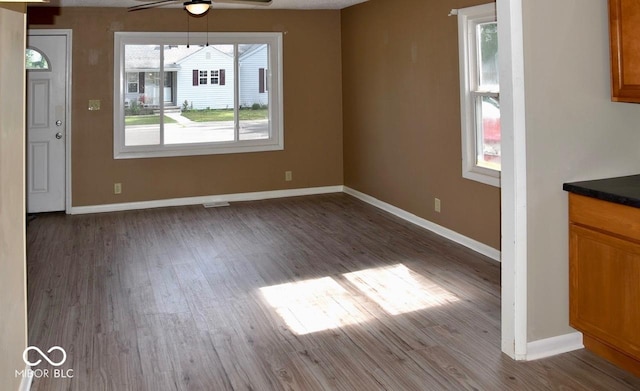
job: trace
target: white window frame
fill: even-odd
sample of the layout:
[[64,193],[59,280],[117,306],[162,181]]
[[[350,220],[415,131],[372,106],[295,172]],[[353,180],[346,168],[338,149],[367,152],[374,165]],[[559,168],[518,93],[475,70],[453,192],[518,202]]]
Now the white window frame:
[[[114,159],[143,158],[240,153],[284,150],[283,91],[283,74],[282,33],[208,33],[208,44],[269,44],[267,85],[269,85],[269,115],[270,135],[269,139],[251,140],[241,140],[221,142],[186,144],[125,146],[124,94],[126,90],[126,80],[124,52],[125,45],[183,45],[188,41],[185,32],[162,33],[154,32],[114,32]],[[190,33],[190,45],[206,45],[207,33]],[[235,64],[236,72],[234,72],[236,90],[235,99],[239,100],[239,65],[236,58]],[[238,131],[238,118],[236,114],[236,135]],[[236,110],[240,109],[240,103],[236,102]],[[161,106],[160,116],[165,115]]]
[[476,106],[476,96],[499,96],[499,91],[478,91],[476,87],[478,75],[477,62],[477,45],[476,26],[483,23],[496,21],[496,2],[458,10],[458,30],[459,52],[460,84],[461,117],[462,133],[462,177],[490,185],[500,187],[500,171],[477,165],[477,151],[476,128],[480,120]]
[[205,85],[209,84],[208,83],[208,71],[206,70],[199,70],[199,81],[198,86]]
[[211,85],[219,85],[219,70],[211,70],[210,73]]

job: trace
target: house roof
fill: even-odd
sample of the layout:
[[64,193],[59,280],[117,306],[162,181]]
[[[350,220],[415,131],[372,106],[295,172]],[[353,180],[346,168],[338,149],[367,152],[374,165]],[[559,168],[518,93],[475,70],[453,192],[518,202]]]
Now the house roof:
[[[127,45],[125,52],[125,62],[127,70],[156,70],[160,68],[159,60],[160,62],[159,45]],[[176,70],[180,68],[180,63],[184,62],[189,57],[203,50],[217,51],[227,56],[232,57],[233,49],[232,45],[215,45],[205,46],[195,45],[188,47],[185,45],[170,45],[165,47],[164,56],[165,70]],[[239,50],[241,59],[245,55],[249,55],[262,45],[256,44],[251,45],[239,45]]]
[[[190,53],[177,60],[176,63],[181,63],[185,61],[197,52],[201,51],[217,51],[231,59],[233,54],[233,45],[211,45],[209,46],[205,46],[196,52]],[[174,50],[171,46],[169,51],[165,50],[165,59],[168,52]]]
[[[160,69],[160,54],[158,45],[127,45],[125,51],[125,63],[127,69]],[[179,69],[178,62],[191,55],[206,48],[202,46],[194,46],[188,47],[185,45],[169,46],[169,49],[165,50],[164,55],[165,69]]]
[[259,52],[264,46],[263,44],[253,44],[251,45],[242,45],[244,49],[245,50],[240,53],[240,59],[245,59]]

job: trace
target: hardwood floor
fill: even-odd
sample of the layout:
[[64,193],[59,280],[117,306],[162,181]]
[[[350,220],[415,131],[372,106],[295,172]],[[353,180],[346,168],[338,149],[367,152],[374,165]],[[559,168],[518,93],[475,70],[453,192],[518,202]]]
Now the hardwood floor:
[[[477,254],[343,194],[328,195],[234,204],[228,207],[207,209],[199,206],[78,216],[40,215],[27,228],[28,257],[29,343],[45,351],[56,344],[67,351],[67,360],[59,369],[73,369],[73,378],[36,377],[31,390],[367,390],[640,390],[640,380],[584,350],[530,363],[515,362],[500,353],[500,266]],[[51,368],[45,361],[37,368]]]

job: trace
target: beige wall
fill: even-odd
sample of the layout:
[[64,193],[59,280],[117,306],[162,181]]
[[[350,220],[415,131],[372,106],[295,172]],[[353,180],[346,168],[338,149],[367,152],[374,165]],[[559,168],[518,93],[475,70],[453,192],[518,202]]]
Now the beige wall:
[[[344,126],[345,185],[370,195],[493,247],[500,249],[500,189],[462,178],[457,28],[457,18],[447,16],[451,9],[486,3],[486,0],[426,1],[415,0],[393,1],[372,0],[342,11],[343,98]],[[434,197],[442,200],[442,213],[434,212]]]
[[639,173],[640,165],[640,105],[610,102],[607,2],[600,0],[523,0],[526,98],[528,215],[528,340],[532,341],[572,332],[568,324],[568,239],[567,194],[561,190],[563,182]]
[[[29,28],[71,28],[73,32],[73,111],[72,166],[74,206],[233,193],[334,185],[343,184],[342,117],[340,43],[340,11],[214,10],[210,18],[211,31],[284,31],[284,88],[285,150],[274,152],[166,158],[113,160],[113,31],[187,31],[187,15],[181,9],[158,9],[128,13],[125,9],[101,8],[81,8],[49,9],[32,7],[29,11]],[[206,19],[191,18],[191,31],[206,31]],[[102,111],[87,111],[89,99],[102,100]],[[122,182],[123,195],[113,195],[113,182]],[[284,170],[292,170],[294,181],[284,182]]]
[[17,390],[20,384],[21,378],[15,378],[15,371],[26,368],[21,356],[27,345],[25,233],[24,170],[24,67],[25,27],[24,4],[10,6],[0,4],[0,169],[0,390]]

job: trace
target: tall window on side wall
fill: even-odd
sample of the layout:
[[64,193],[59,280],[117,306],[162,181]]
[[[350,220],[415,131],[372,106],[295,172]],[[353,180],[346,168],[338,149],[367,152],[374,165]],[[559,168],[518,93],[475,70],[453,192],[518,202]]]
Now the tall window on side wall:
[[498,52],[496,9],[495,3],[491,3],[458,10],[458,21],[461,100],[462,148],[462,177],[500,187],[501,156],[501,146]]
[[[235,153],[280,150],[284,148],[282,97],[282,35],[278,33],[209,33],[207,46],[205,34],[191,34],[189,47],[184,33],[115,33],[114,118],[114,155],[115,159]],[[264,93],[259,91],[260,84],[264,86]]]

